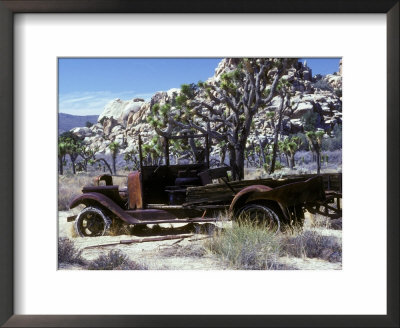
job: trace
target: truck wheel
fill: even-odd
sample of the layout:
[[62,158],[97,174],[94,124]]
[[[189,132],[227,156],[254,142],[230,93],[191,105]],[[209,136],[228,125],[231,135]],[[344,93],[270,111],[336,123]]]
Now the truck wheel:
[[111,220],[107,217],[104,214],[100,209],[93,207],[87,207],[81,211],[77,217],[75,224],[75,229],[78,235],[82,237],[92,237],[103,236],[111,225]]
[[280,228],[280,221],[278,216],[273,210],[268,207],[264,205],[256,204],[250,204],[243,207],[239,212],[237,219],[240,222],[238,223],[248,220],[257,224],[264,226],[269,230],[273,232],[279,232]]

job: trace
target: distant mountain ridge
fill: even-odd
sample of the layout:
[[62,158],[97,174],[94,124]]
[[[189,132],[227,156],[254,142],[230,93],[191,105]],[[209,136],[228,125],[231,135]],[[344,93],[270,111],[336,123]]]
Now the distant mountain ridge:
[[70,130],[77,127],[83,127],[86,125],[86,121],[96,125],[99,115],[90,115],[82,116],[74,115],[63,113],[59,113],[58,118],[58,134],[62,134],[62,133]]

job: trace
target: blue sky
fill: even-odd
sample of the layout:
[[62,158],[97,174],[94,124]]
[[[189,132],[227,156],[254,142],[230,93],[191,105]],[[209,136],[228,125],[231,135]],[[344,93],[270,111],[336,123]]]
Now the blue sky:
[[[138,97],[148,100],[157,91],[164,91],[174,88],[179,88],[182,83],[196,83],[200,80],[204,81],[213,75],[214,71],[221,59],[217,58],[83,58],[59,58],[59,112],[77,115],[93,115],[100,114],[107,103],[116,98],[127,100]],[[338,70],[339,58],[325,59],[312,58],[307,60],[308,66],[312,68],[314,74],[331,74]]]

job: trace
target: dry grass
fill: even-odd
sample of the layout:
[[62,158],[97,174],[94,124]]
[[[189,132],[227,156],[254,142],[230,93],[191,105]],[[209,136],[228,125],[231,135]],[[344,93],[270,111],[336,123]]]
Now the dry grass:
[[335,236],[324,235],[317,231],[307,230],[294,236],[284,236],[282,240],[283,249],[286,254],[296,257],[311,258],[317,258],[332,262],[341,262],[342,258],[342,248],[341,244]]
[[[63,175],[59,175],[58,205],[58,210],[67,210],[70,202],[72,198],[80,194],[83,187],[87,185],[93,185],[93,179],[98,175],[103,173],[101,172],[85,173],[81,172],[74,175],[70,173]],[[113,184],[122,187],[126,186],[127,177],[122,175],[120,176],[113,176]]]
[[58,264],[74,264],[85,265],[86,261],[82,258],[82,251],[75,248],[74,244],[72,241],[65,237],[61,237],[58,241]]
[[137,263],[129,259],[128,256],[119,250],[110,250],[106,255],[101,255],[96,259],[90,262],[87,267],[90,270],[146,270],[148,269],[146,265]]
[[[212,238],[204,242],[204,248],[208,250],[214,256],[230,263],[230,267],[234,269],[255,270],[269,270],[292,269],[287,258],[318,259],[334,263],[342,262],[342,251],[341,236],[340,232],[334,232],[331,228],[330,219],[322,216],[313,216],[312,220],[307,220],[309,225],[304,228],[300,227],[288,229],[286,233],[273,234],[260,225],[256,225],[250,221],[246,221],[240,225],[234,222],[231,229],[226,229],[222,231],[215,231]],[[285,261],[279,260],[285,257]]]
[[283,269],[283,267],[278,261],[282,246],[278,235],[272,233],[266,229],[249,221],[245,221],[240,224],[233,223],[232,228],[226,229],[220,233],[216,232],[212,238],[204,242],[204,246],[213,254],[229,262],[232,268],[236,269],[251,270],[266,270]]

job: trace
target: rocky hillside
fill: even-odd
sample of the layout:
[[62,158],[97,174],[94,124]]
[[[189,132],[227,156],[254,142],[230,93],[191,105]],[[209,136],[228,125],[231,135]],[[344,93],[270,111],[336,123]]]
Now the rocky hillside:
[[86,126],[86,122],[89,122],[93,124],[97,123],[99,115],[94,115],[80,116],[63,113],[59,113],[58,122],[58,133],[60,134],[64,132],[68,131],[78,126]]
[[[99,153],[104,154],[110,153],[107,147],[114,140],[121,145],[121,153],[132,151],[137,149],[139,133],[145,143],[156,134],[146,120],[154,103],[168,103],[179,93],[179,89],[172,89],[167,91],[158,92],[153,95],[150,101],[137,98],[125,101],[120,99],[116,99],[107,104],[102,113],[98,118],[98,122],[89,128],[83,127],[74,128],[71,131],[83,139],[85,144],[99,149]],[[342,101],[341,97],[342,79],[340,66],[337,74],[313,77],[311,69],[304,63],[298,62],[296,67],[291,67],[283,78],[291,82],[293,95],[291,99],[291,106],[285,113],[283,124],[284,133],[288,134],[302,132],[303,128],[302,117],[307,113],[316,113],[317,121],[317,127],[324,130],[328,133],[332,130],[336,123],[342,123]],[[275,97],[269,107],[259,111],[254,120],[255,131],[250,136],[249,141],[256,139],[256,133],[260,136],[271,136],[272,131],[266,116],[269,111],[277,110],[279,103],[279,98]],[[207,82],[215,83],[219,79],[221,74],[235,68],[236,63],[235,59],[223,59],[215,70],[214,76],[210,77]]]

